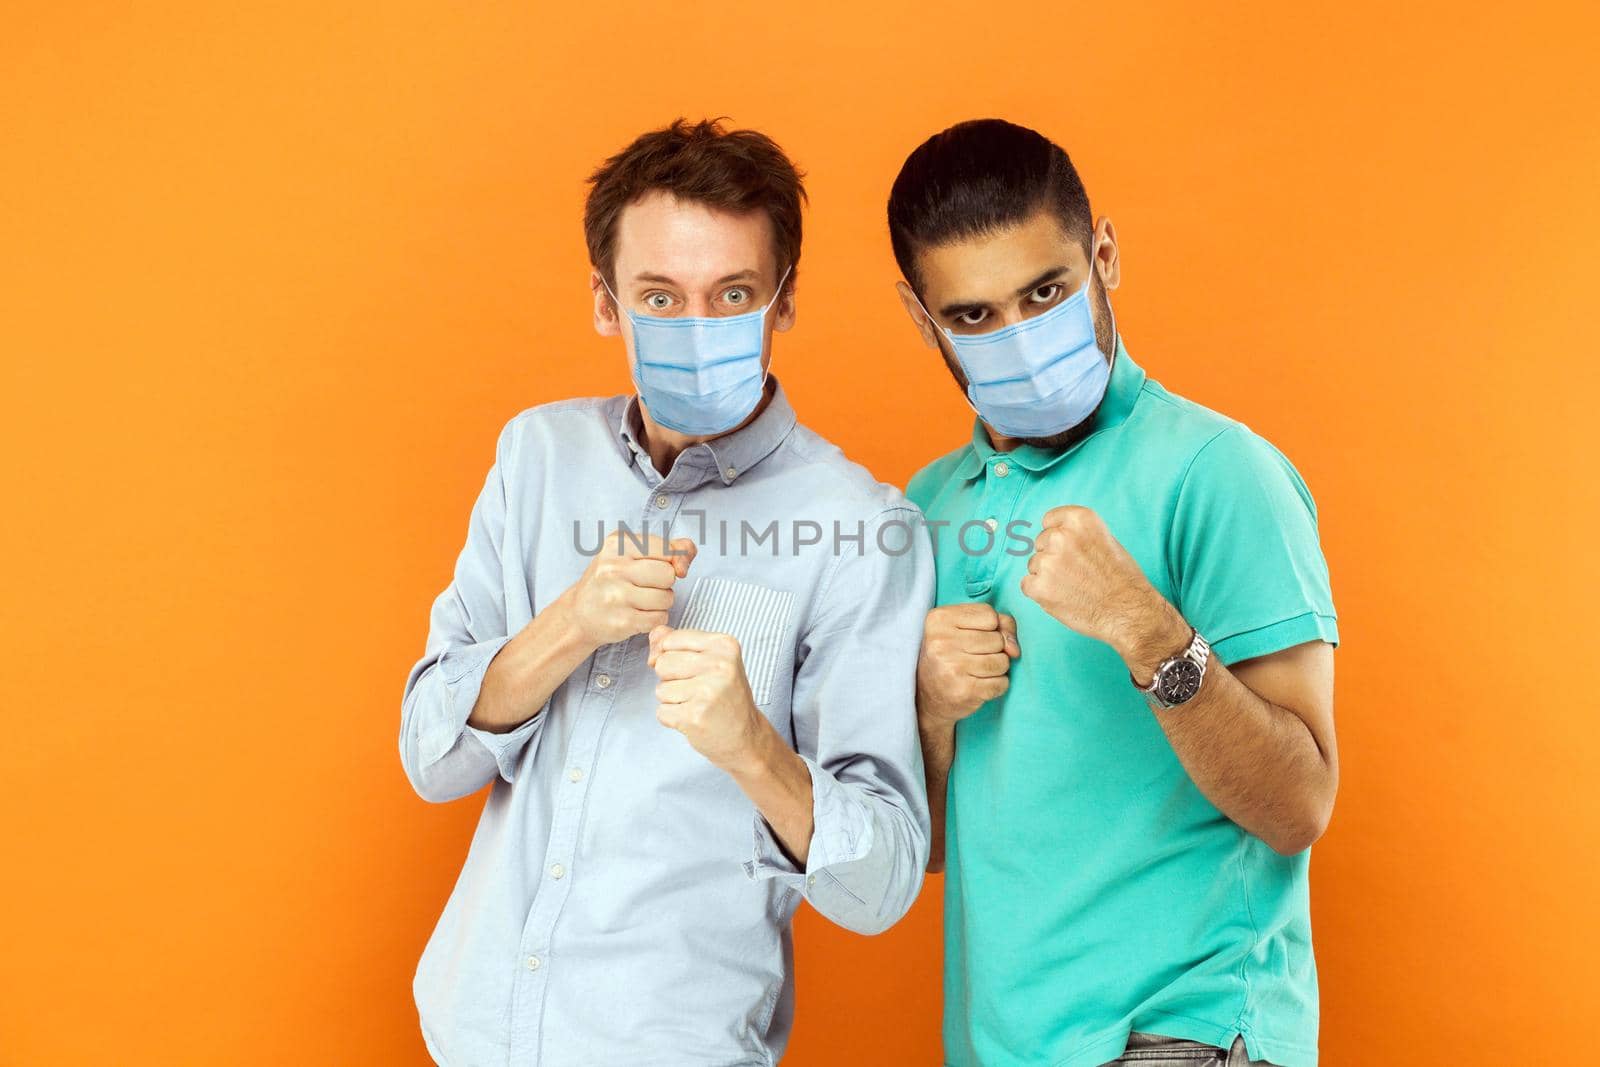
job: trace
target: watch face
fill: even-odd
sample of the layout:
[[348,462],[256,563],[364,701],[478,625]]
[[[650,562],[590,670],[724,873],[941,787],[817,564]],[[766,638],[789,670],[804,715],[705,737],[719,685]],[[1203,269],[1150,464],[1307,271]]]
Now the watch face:
[[1171,704],[1184,703],[1195,695],[1201,684],[1202,672],[1199,666],[1187,659],[1177,659],[1163,666],[1157,692],[1161,699]]

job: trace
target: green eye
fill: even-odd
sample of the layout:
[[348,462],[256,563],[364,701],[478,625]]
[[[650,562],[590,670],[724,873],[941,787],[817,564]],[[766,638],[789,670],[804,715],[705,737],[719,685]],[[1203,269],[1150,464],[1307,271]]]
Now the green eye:
[[646,305],[652,310],[659,311],[664,310],[671,305],[671,299],[667,294],[659,292],[654,292],[646,296],[645,301]]
[[749,300],[749,292],[741,288],[735,288],[727,291],[725,298],[729,304],[743,304]]

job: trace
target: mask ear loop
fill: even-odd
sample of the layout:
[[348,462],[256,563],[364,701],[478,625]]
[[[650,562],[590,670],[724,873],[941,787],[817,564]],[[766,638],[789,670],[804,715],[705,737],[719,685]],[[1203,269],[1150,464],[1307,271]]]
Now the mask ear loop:
[[920,299],[914,288],[907,283],[908,290],[912,292],[913,298],[919,308],[923,313],[929,327],[937,333],[942,333],[946,330],[937,323]]
[[635,386],[636,397],[643,403],[642,388],[638,372],[638,340],[631,313],[622,307],[621,302],[606,280],[603,273],[597,272],[604,287],[611,298],[620,323],[625,321],[633,338],[633,352],[630,359],[630,374]]
[[[765,348],[765,342],[766,316],[782,297],[784,292],[784,285],[792,269],[792,262],[785,270],[779,281],[775,295],[761,311],[762,318],[763,348]],[[772,359],[769,357],[763,370],[763,376],[761,386],[761,393],[764,397],[767,380],[770,375]]]
[[[631,313],[624,309],[620,300],[613,291],[604,277],[603,273],[597,272],[603,286],[611,298],[620,321],[627,320],[631,332],[633,323]],[[637,338],[635,334],[635,345],[637,345]]]
[[913,287],[908,282],[907,287],[912,293],[913,297],[926,319],[928,326],[934,331],[936,335],[941,334],[952,337],[951,352],[957,363],[962,369],[963,374],[969,379],[967,387],[962,392],[963,398],[976,417],[982,420],[982,416],[971,399],[970,394],[970,380],[971,376],[964,364],[953,342],[953,337],[947,329],[939,325],[923,303]]
[[[1102,288],[1105,293],[1108,312],[1111,318],[1111,332],[1112,350],[1109,360],[1114,361],[1119,345],[1119,335],[1117,330],[1115,312],[1109,297],[1109,290],[1105,289],[1104,281],[1102,279]],[[1092,318],[1092,283],[1099,275],[1095,253],[1098,247],[1097,243],[1090,250],[1089,263],[1091,274],[1087,287],[1086,298],[1091,300],[1091,320]],[[1098,336],[1095,342],[1098,348]]]

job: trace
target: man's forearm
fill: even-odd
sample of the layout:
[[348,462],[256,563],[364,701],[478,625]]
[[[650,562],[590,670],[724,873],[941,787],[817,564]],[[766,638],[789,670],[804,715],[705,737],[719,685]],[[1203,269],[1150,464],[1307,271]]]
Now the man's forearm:
[[754,755],[746,764],[730,769],[729,773],[752,802],[771,828],[780,845],[797,866],[803,869],[807,864],[814,827],[814,792],[809,769],[799,755],[792,750],[766,720],[761,719],[764,726]]
[[945,869],[945,837],[946,799],[949,771],[953,761],[955,744],[954,725],[948,722],[931,722],[919,715],[919,733],[924,760],[925,776],[931,828],[928,873],[939,873]]
[[595,650],[582,637],[571,616],[569,594],[564,594],[536,616],[498,652],[489,664],[477,699],[467,721],[472,727],[494,733],[506,733],[533,717],[580,664]]
[[[1292,854],[1307,849],[1327,825],[1337,784],[1336,768],[1303,717],[1261,697],[1213,657],[1207,668],[1204,684],[1195,698],[1177,707],[1154,712],[1182,765],[1203,794],[1225,815],[1281,853]],[[1163,600],[1119,651],[1137,682],[1148,685],[1161,661],[1181,650],[1190,638],[1190,629],[1176,609]]]

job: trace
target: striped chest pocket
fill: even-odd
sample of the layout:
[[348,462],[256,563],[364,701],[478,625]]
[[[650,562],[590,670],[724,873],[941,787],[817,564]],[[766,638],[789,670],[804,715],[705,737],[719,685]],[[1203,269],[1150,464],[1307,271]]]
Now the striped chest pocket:
[[783,643],[794,601],[794,594],[753,583],[717,578],[701,578],[695,584],[678,627],[730,635],[739,642],[745,671],[756,705],[764,705],[772,699],[774,683],[779,665],[786,660]]

